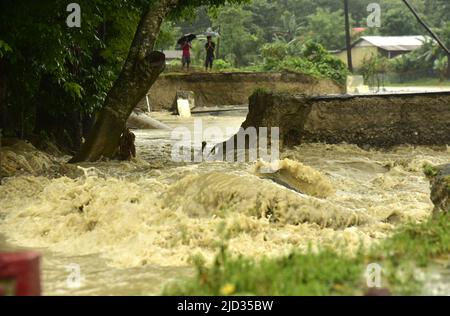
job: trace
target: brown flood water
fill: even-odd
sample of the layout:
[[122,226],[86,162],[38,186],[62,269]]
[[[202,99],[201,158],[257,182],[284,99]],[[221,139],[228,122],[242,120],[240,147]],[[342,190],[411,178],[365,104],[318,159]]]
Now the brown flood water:
[[[227,234],[229,248],[233,253],[256,257],[284,255],[293,250],[306,250],[309,245],[341,247],[349,256],[363,244],[368,246],[387,237],[402,223],[425,220],[430,214],[433,206],[429,198],[429,183],[421,171],[424,163],[441,164],[450,162],[450,149],[446,147],[434,148],[402,146],[387,151],[371,150],[367,151],[352,145],[307,144],[282,153],[284,173],[288,176],[303,181],[304,195],[257,175],[254,163],[231,163],[209,162],[187,164],[171,162],[171,131],[136,131],[139,158],[132,162],[105,162],[81,165],[86,175],[77,179],[24,176],[7,179],[0,189],[0,234],[4,236],[0,241],[0,249],[16,249],[31,248],[40,250],[43,255],[43,276],[44,294],[49,295],[127,295],[158,294],[167,282],[193,274],[189,259],[194,255],[202,255],[207,261],[213,258],[221,241]],[[235,132],[245,117],[245,111],[218,115],[202,115],[203,127],[233,127]],[[185,120],[163,113],[155,113],[154,117],[173,127],[185,126],[192,130],[194,118]],[[79,265],[82,278],[81,288],[69,289],[67,279],[70,273],[67,267],[72,264]],[[228,134],[221,138],[210,138],[208,142],[221,142],[234,132],[228,129]],[[427,292],[436,294],[436,288],[431,287]],[[272,217],[260,216],[271,213]]]

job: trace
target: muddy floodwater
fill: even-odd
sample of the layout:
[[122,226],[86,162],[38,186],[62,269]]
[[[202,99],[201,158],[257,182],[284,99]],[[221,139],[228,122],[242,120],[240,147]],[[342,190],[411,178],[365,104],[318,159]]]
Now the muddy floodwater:
[[[254,257],[284,255],[294,250],[305,251],[309,247],[332,246],[351,255],[362,245],[369,246],[387,237],[400,225],[409,221],[426,220],[433,210],[428,181],[423,174],[422,167],[424,163],[436,165],[450,162],[450,149],[446,146],[433,148],[402,146],[387,150],[365,150],[353,145],[306,144],[282,153],[282,176],[301,183],[301,190],[294,190],[258,173],[256,163],[231,163],[221,162],[177,163],[171,159],[171,147],[179,139],[172,139],[170,130],[137,130],[138,158],[132,162],[101,162],[94,164],[81,164],[85,175],[76,179],[23,176],[6,179],[0,189],[0,249],[38,249],[43,255],[43,288],[46,295],[159,294],[166,283],[193,274],[190,258],[198,254],[211,261],[222,242],[226,241],[231,252]],[[198,136],[209,143],[220,143],[237,131],[246,114],[245,110],[218,114],[198,114],[192,119],[183,119],[164,113],[153,113],[153,117],[173,128],[186,126],[195,140],[193,120],[201,118],[202,128],[217,127],[223,131],[223,135]],[[80,267],[81,287],[72,288],[73,265]]]

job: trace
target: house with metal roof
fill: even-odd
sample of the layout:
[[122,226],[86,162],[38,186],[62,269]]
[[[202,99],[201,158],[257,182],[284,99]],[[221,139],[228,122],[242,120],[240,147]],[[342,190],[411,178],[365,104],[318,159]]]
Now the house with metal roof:
[[[391,59],[403,54],[411,52],[422,47],[425,42],[432,40],[430,37],[426,36],[363,36],[352,44],[352,55],[353,65],[355,68],[359,68],[363,65],[364,61],[369,59],[373,56],[378,55]],[[347,63],[347,51],[344,49],[335,53],[343,62]]]
[[183,51],[181,50],[164,50],[163,53],[165,55],[166,59],[166,63],[168,63],[174,60],[181,60],[182,58]]

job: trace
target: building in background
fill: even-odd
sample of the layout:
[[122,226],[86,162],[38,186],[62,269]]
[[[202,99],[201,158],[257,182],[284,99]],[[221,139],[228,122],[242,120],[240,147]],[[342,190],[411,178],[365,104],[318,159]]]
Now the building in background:
[[[427,36],[363,36],[352,44],[352,53],[353,65],[355,68],[359,68],[363,65],[364,61],[369,59],[373,56],[377,55],[391,59],[403,54],[408,53],[421,48],[423,44],[432,39]],[[337,57],[347,64],[347,53],[345,49],[333,52]]]
[[163,53],[166,57],[166,64],[169,64],[171,61],[178,60],[181,62],[183,51],[181,50],[164,50]]

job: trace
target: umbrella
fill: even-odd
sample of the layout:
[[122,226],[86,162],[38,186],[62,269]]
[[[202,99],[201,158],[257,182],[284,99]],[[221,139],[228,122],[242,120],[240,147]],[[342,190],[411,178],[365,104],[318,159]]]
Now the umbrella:
[[208,28],[204,34],[207,38],[208,36],[215,37],[220,37],[220,34],[219,33],[212,30],[212,28]]
[[191,34],[186,34],[177,41],[178,44],[181,45],[185,42],[190,42],[198,37],[194,34],[189,33]]

